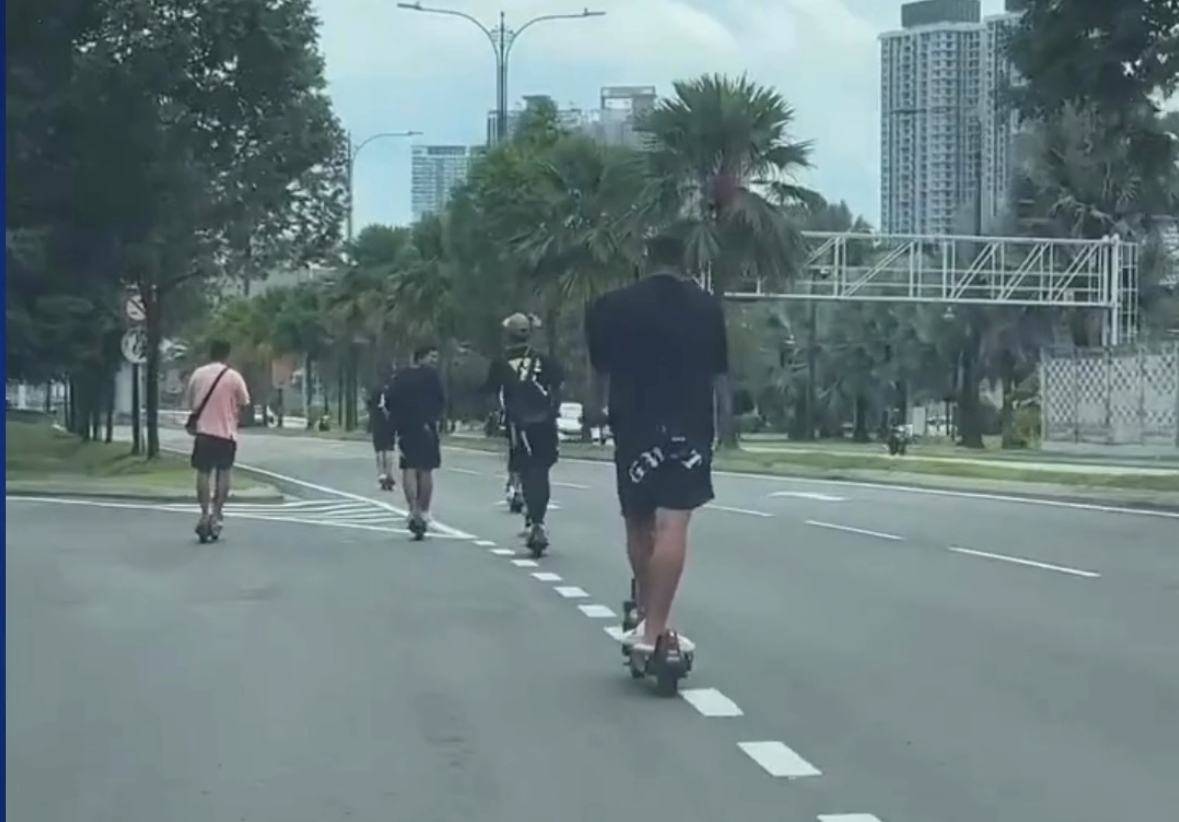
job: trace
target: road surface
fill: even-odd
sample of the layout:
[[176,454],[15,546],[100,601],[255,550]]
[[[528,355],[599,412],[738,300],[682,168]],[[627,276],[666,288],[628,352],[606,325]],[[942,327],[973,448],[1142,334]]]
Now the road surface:
[[399,498],[376,491],[370,451],[363,443],[251,435],[242,443],[241,459],[301,486],[318,500],[286,507],[267,521],[248,508],[229,520],[225,544],[197,548],[188,535],[191,514],[105,509],[23,502],[8,504],[9,688],[9,809],[13,817],[46,820],[471,820],[823,820],[827,822],[1105,822],[1118,818],[1173,819],[1179,803],[1179,515],[746,476],[718,476],[716,505],[700,514],[676,621],[700,644],[698,666],[682,699],[661,701],[626,676],[609,630],[627,580],[608,465],[565,462],[556,471],[553,554],[534,568],[513,554],[520,521],[501,510],[500,456],[449,450],[435,510],[447,530],[424,544],[408,543],[398,529]]

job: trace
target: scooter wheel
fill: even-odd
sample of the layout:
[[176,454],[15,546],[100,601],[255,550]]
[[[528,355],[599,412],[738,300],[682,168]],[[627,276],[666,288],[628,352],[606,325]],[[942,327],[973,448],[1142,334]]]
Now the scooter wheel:
[[657,668],[656,675],[656,685],[655,690],[658,695],[664,697],[673,697],[677,695],[679,689],[680,673],[675,666],[664,663]]

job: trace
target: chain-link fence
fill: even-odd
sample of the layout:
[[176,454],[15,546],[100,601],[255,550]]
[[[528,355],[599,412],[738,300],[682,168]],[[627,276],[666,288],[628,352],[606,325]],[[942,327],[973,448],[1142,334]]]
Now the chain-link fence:
[[1179,448],[1179,343],[1134,344],[1111,348],[1044,352],[1040,366],[1042,409],[1042,436],[1045,446],[1079,444]]

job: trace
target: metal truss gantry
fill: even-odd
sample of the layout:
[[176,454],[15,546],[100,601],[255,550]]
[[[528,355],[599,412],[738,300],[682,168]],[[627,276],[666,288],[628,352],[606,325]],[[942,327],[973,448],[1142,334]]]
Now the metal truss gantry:
[[725,294],[729,300],[757,300],[781,299],[1029,306],[1063,309],[1090,309],[1102,311],[1104,344],[1115,345],[1135,337],[1138,324],[1138,245],[1113,238],[1101,240],[803,232],[808,248],[804,276],[781,288],[750,281]]

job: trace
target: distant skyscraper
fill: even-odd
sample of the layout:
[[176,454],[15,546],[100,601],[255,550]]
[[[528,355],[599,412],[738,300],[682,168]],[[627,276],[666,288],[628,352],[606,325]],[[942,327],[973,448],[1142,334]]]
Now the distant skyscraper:
[[[657,100],[656,86],[614,86],[602,88],[600,92],[600,108],[586,110],[578,108],[558,109],[558,122],[562,127],[572,131],[581,131],[606,144],[640,147],[642,143],[642,135],[634,131],[637,120],[654,108]],[[524,96],[524,106],[508,112],[508,135],[514,135],[518,129],[521,117],[530,108],[544,102],[552,102],[551,96],[543,95]],[[496,114],[492,109],[487,116],[487,139],[489,145],[494,141]]]
[[462,145],[415,145],[412,150],[411,209],[415,221],[427,214],[438,214],[443,211],[453,189],[462,184],[466,179],[473,153],[470,147]]
[[1007,45],[1020,20],[1020,14],[1012,12],[1019,0],[1007,0],[1007,13],[984,19],[980,52],[982,71],[980,93],[981,179],[980,202],[980,223],[983,228],[994,227],[1008,208],[1011,194],[1011,186],[1018,164],[1015,154],[1017,147],[1018,118],[1004,92],[1018,81],[1006,52]]
[[613,86],[602,88],[600,94],[600,108],[595,122],[587,130],[597,139],[610,145],[623,145],[639,148],[643,145],[643,135],[636,131],[636,126],[643,117],[655,108],[657,100],[656,86]]
[[913,234],[952,234],[976,212],[979,194],[980,130],[979,122],[981,33],[979,0],[926,0],[902,6],[902,30],[881,34],[881,223],[885,232]]

